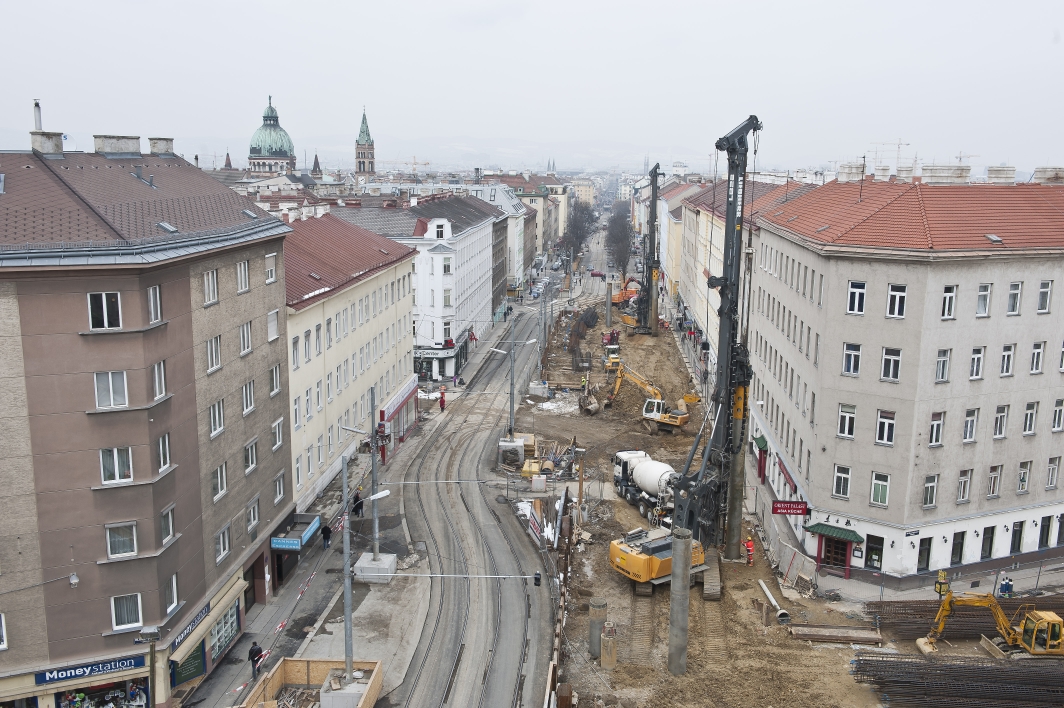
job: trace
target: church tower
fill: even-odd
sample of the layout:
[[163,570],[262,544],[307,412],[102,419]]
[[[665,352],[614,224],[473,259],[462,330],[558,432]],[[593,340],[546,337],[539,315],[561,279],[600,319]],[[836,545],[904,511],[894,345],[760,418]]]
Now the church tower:
[[359,134],[356,143],[356,166],[355,175],[359,184],[363,184],[374,181],[376,175],[375,166],[374,143],[370,134],[366,115],[364,110]]

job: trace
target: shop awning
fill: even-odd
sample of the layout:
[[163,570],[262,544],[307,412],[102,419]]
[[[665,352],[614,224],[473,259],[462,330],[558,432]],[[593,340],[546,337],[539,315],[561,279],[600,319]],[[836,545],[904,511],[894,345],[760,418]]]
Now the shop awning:
[[793,493],[797,493],[797,485],[789,471],[781,458],[777,455],[777,464],[786,481],[790,486]]
[[864,538],[851,529],[831,525],[823,523],[817,523],[803,527],[810,533],[824,535],[842,540],[860,544],[864,543]]
[[180,663],[199,645],[200,641],[209,634],[210,630],[241,595],[248,584],[243,578],[238,568],[230,580],[232,584],[227,588],[223,589],[211,602],[211,611],[197,625],[194,631],[189,634],[176,649],[172,649],[169,660]]
[[756,435],[753,439],[757,449],[762,451],[767,450],[767,440],[765,436],[761,435]]

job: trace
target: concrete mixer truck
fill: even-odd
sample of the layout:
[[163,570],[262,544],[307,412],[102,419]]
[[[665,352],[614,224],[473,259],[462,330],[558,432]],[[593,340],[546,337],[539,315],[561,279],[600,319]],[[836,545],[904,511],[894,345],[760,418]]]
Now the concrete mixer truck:
[[614,483],[617,494],[633,506],[637,506],[640,516],[648,519],[653,525],[660,519],[671,519],[673,510],[671,482],[677,475],[673,467],[665,463],[653,460],[645,451],[619,451],[613,457]]

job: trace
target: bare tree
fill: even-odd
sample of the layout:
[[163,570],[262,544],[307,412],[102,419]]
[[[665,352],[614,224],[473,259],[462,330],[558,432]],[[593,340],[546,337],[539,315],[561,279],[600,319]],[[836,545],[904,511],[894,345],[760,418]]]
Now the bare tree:
[[626,280],[628,267],[630,262],[633,230],[626,211],[615,210],[608,223],[606,241],[607,248],[617,268],[621,271],[622,280]]

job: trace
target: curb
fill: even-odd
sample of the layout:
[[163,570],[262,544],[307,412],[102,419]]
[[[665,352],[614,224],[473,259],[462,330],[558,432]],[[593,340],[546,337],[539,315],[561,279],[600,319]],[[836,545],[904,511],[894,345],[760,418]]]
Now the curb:
[[304,652],[309,646],[313,638],[339,599],[342,595],[344,588],[342,582],[334,595],[321,614],[306,637],[292,657],[296,659],[301,658]]

